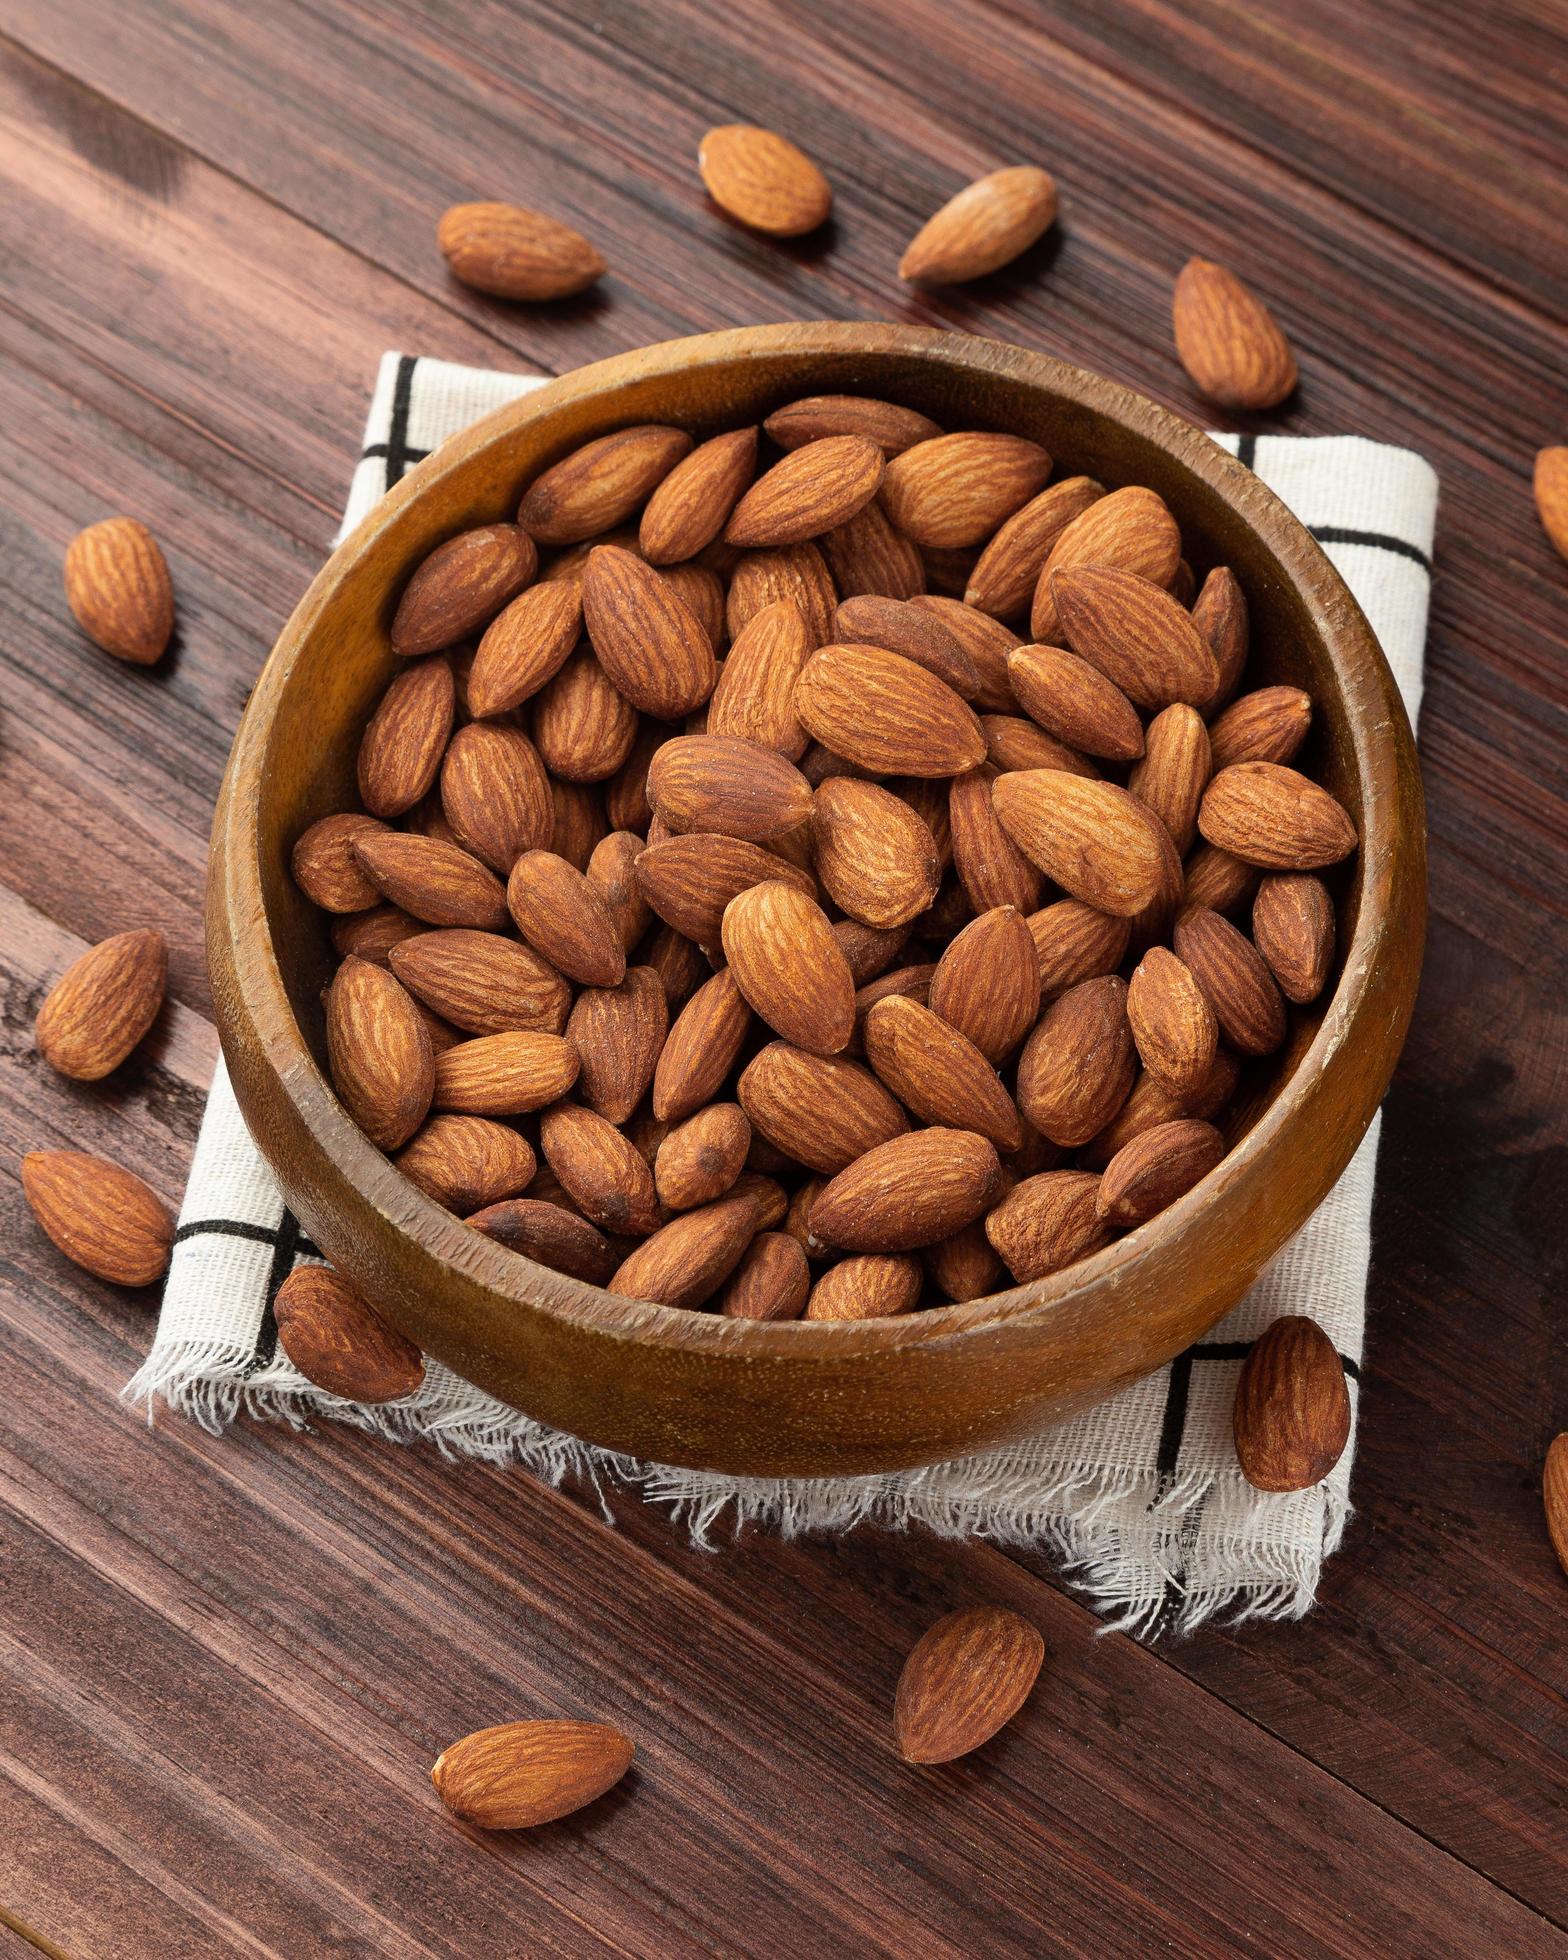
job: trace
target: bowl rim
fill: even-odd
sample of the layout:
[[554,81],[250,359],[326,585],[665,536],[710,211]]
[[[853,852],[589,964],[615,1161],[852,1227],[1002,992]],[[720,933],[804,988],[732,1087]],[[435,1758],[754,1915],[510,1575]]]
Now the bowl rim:
[[[337,1172],[393,1225],[439,1262],[457,1267],[507,1299],[625,1343],[778,1361],[845,1358],[1019,1333],[1124,1280],[1158,1235],[1189,1231],[1201,1212],[1240,1186],[1257,1194],[1293,1123],[1337,1068],[1350,1066],[1348,1036],[1375,992],[1379,958],[1393,937],[1392,916],[1419,934],[1424,908],[1424,850],[1401,862],[1402,800],[1419,791],[1413,739],[1401,696],[1377,639],[1337,570],[1307,528],[1255,474],[1201,429],[1126,386],[1050,356],[980,336],[882,322],[835,321],[738,328],[667,341],[602,360],[541,383],[443,443],[387,493],[328,557],[280,633],[243,713],[220,794],[213,829],[208,915],[209,964],[232,984],[215,988],[215,1016],[226,1052],[243,1016],[299,1116]],[[1039,385],[1095,417],[1107,417],[1156,445],[1256,530],[1304,601],[1342,683],[1353,768],[1362,792],[1360,858],[1362,897],[1334,993],[1287,1081],[1217,1168],[1157,1217],[1064,1270],[972,1301],[944,1304],[894,1318],[854,1322],[754,1322],[626,1298],[544,1268],[473,1231],[443,1246],[453,1216],[411,1184],[356,1126],[333,1092],[295,1016],[276,955],[256,828],[232,807],[232,787],[249,765],[262,767],[280,702],[301,651],[330,608],[344,569],[365,555],[437,481],[461,474],[476,453],[569,404],[636,382],[640,389],[699,365],[771,356],[921,357],[970,375],[995,373],[1010,384]],[[1332,1151],[1334,1172],[1279,1241],[1283,1245],[1348,1164],[1386,1086],[1386,1075]],[[1413,977],[1388,1044],[1390,1072],[1414,1001]],[[1365,898],[1374,867],[1388,871],[1390,902],[1374,909]]]

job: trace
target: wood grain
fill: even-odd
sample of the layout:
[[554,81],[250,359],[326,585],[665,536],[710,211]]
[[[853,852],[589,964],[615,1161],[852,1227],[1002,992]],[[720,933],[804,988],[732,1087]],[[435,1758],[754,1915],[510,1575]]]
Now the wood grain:
[[[75,1955],[331,1951],[1102,1953],[1564,1952],[1564,1591],[1539,1519],[1539,1459],[1568,1416],[1568,1128],[1561,976],[1568,967],[1568,581],[1529,509],[1530,456],[1568,429],[1568,235],[1562,17],[1538,0],[1498,0],[1481,32],[1454,0],[1304,0],[831,6],[360,4],[10,0],[0,43],[0,241],[8,266],[0,311],[0,555],[9,585],[0,730],[0,1164],[41,1142],[109,1149],[177,1196],[211,1058],[198,903],[208,816],[236,718],[268,645],[330,543],[381,348],[551,370],[689,330],[786,318],[886,317],[971,327],[1097,367],[1202,420],[1168,345],[1169,280],[1190,251],[1229,258],[1287,322],[1305,378],[1279,429],[1366,433],[1421,448],[1443,477],[1423,733],[1434,907],[1422,1001],[1386,1113],[1353,1524],[1312,1617],[1147,1651],[1107,1638],[1038,1559],[879,1534],[697,1554],[635,1499],[615,1498],[612,1536],[592,1499],[354,1436],[145,1425],[114,1398],[146,1347],[154,1305],[65,1268],[11,1200],[1,1219],[0,1917]],[[624,1794],[524,1845],[466,1834],[433,1810],[424,1769],[458,1730],[517,1712],[619,1715],[648,1746]],[[1047,1634],[1047,1676],[1020,1725],[966,1766],[913,1779],[884,1756],[880,1724],[903,1651],[942,1610],[990,1597],[1030,1614]],[[97,1091],[48,1078],[29,1037],[41,989],[82,943],[145,922],[170,935],[174,1005],[149,1050]],[[460,195],[533,199],[589,232],[612,262],[603,295],[558,310],[512,310],[453,288],[432,246],[435,215]],[[85,648],[60,603],[59,556],[76,527],[121,506],[151,522],[170,552],[182,617],[173,660],[135,676]],[[900,292],[891,269],[918,221],[979,169],[1038,158],[1063,185],[1059,232],[1010,271],[948,296]],[[729,227],[695,186],[694,140],[713,121],[774,121],[823,161],[838,194],[830,233],[782,251]]]

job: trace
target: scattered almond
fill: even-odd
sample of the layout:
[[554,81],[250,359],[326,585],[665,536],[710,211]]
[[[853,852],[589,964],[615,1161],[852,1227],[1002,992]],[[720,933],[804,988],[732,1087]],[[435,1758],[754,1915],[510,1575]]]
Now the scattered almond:
[[439,222],[436,241],[455,279],[487,295],[516,300],[545,301],[573,296],[592,284],[607,269],[601,255],[578,231],[544,214],[503,202],[472,202],[450,206]]
[[1351,1412],[1343,1365],[1332,1343],[1319,1324],[1303,1315],[1280,1316],[1254,1343],[1240,1372],[1234,1406],[1234,1440],[1243,1475],[1258,1489],[1277,1492],[1307,1489],[1321,1482],[1339,1461],[1349,1437]]
[[1184,266],[1176,282],[1173,299],[1173,322],[1177,351],[1184,367],[1202,395],[1226,407],[1250,411],[1275,407],[1292,393],[1297,383],[1296,362],[1288,342],[1266,306],[1233,272],[1215,262],[1195,257]]
[[154,1023],[163,1004],[167,969],[166,945],[161,934],[148,928],[115,934],[79,955],[51,988],[36,1018],[35,1037],[39,1051],[53,1068],[74,1080],[95,1081],[107,1076],[129,1056]]
[[749,228],[771,236],[792,237],[810,232],[825,222],[832,208],[832,189],[818,166],[796,145],[774,131],[754,125],[732,124],[711,128],[702,139],[698,154],[698,167],[705,189],[722,210]]
[[1008,264],[1035,243],[1053,224],[1057,210],[1057,188],[1049,173],[1035,166],[1015,166],[990,173],[961,190],[930,218],[907,247],[900,262],[899,276],[906,281],[928,284],[954,284],[985,276]]
[[976,1606],[950,1613],[927,1629],[909,1655],[899,1677],[892,1721],[900,1755],[911,1764],[935,1764],[951,1761],[980,1747],[1017,1715],[1033,1689],[1044,1660],[1045,1646],[1037,1629],[1013,1611],[993,1606]]
[[432,1781],[444,1805],[456,1815],[483,1828],[497,1830],[528,1828],[553,1821],[585,1807],[618,1783],[632,1763],[634,1748],[624,1734],[607,1724],[569,1721],[520,1721],[477,1731],[443,1751],[431,1771]]
[[314,1385],[350,1401],[375,1404],[399,1399],[417,1391],[424,1379],[424,1359],[419,1349],[386,1323],[339,1273],[327,1266],[297,1266],[278,1289],[273,1302],[279,1342],[291,1363]]
[[88,637],[103,650],[133,665],[152,665],[163,655],[174,628],[174,598],[172,582],[163,552],[147,527],[134,518],[120,516],[102,520],[74,536],[64,559],[64,588],[70,610]]
[[90,1274],[114,1284],[138,1288],[154,1284],[168,1265],[175,1225],[164,1203],[141,1178],[107,1159],[78,1151],[49,1150],[26,1153],[21,1162],[22,1193],[37,1223],[59,1251]]

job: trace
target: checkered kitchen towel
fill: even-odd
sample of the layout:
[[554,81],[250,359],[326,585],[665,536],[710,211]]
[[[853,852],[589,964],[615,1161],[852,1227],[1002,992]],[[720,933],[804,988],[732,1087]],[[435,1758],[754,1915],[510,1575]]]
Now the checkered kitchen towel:
[[[1245,1615],[1298,1616],[1311,1606],[1322,1559],[1338,1545],[1348,1513],[1351,1449],[1319,1488],[1283,1496],[1257,1493],[1238,1473],[1229,1417],[1238,1369],[1252,1339],[1280,1313],[1307,1313],[1322,1323],[1343,1358],[1354,1406],[1362,1342],[1378,1123],[1326,1203],[1212,1337],[1104,1405],[1025,1444],[916,1471],[844,1480],[748,1480],[615,1459],[497,1403],[436,1364],[406,1403],[360,1408],[314,1389],[278,1350],[270,1299],[296,1261],[314,1256],[246,1132],[221,1066],[200,1133],[154,1348],[127,1393],[168,1404],[217,1429],[242,1411],[297,1423],[326,1414],[399,1439],[427,1438],[450,1453],[519,1464],[554,1481],[571,1470],[621,1480],[672,1506],[702,1539],[725,1521],[753,1520],[784,1531],[843,1530],[862,1519],[1051,1548],[1113,1623],[1141,1632],[1190,1629],[1221,1608]],[[1389,657],[1413,719],[1419,706],[1437,484],[1421,457],[1359,439],[1222,436],[1315,532],[1360,600]],[[344,522],[349,530],[410,465],[469,423],[539,383],[533,379],[390,355],[384,360]]]

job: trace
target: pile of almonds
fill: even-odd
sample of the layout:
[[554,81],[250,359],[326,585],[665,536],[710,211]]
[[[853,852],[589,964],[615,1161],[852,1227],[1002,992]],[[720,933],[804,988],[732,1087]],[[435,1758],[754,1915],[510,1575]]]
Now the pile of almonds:
[[1044,449],[1011,433],[943,430],[910,409],[865,397],[815,397],[702,443],[669,425],[626,427],[561,458],[524,488],[516,519],[452,537],[414,571],[390,624],[399,669],[362,737],[358,809],[323,818],[297,841],[294,877],[333,916],[339,966],[325,1015],[332,1078],[355,1121],[429,1195],[528,1258],[639,1299],[751,1318],[858,1319],[975,1297],[1058,1270],[1155,1215],[1218,1163],[1241,1067],[1284,1043],[1288,1004],[1314,1000],[1331,967],[1335,914],[1320,874],[1355,850],[1355,825],[1330,793],[1290,766],[1311,725],[1311,700],[1291,686],[1243,691],[1247,605],[1223,566],[1196,588],[1173,516],[1154,491],[1053,475]]

